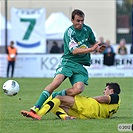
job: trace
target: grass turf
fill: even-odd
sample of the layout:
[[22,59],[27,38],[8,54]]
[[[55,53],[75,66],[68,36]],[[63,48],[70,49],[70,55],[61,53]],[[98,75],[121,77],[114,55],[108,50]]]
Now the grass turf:
[[[117,113],[112,118],[108,119],[99,119],[77,120],[72,120],[64,121],[57,118],[54,114],[50,113],[46,115],[39,121],[34,120],[25,118],[20,115],[20,111],[24,109],[25,110],[27,110],[34,105],[42,91],[44,87],[52,81],[52,79],[50,78],[14,78],[20,85],[20,91],[16,96],[12,97],[7,96],[3,93],[2,88],[3,83],[7,80],[9,79],[6,78],[1,78],[0,81],[0,87],[1,85],[0,94],[0,133],[89,133],[87,132],[94,133],[115,133],[119,132],[118,129],[118,124],[120,124],[125,123],[123,124],[129,123],[129,124],[133,123],[132,113],[132,95],[133,89],[132,78],[90,78],[89,81],[89,86],[86,86],[84,91],[82,95],[90,96],[94,96],[101,95],[105,87],[105,83],[108,82],[118,82],[120,85],[122,90],[121,93],[121,105]],[[64,88],[71,87],[71,86],[68,80],[66,80],[57,90],[66,89]]]

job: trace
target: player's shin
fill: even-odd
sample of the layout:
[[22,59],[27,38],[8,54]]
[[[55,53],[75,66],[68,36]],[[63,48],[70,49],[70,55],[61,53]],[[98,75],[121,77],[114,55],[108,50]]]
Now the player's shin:
[[[46,100],[47,100],[50,95],[50,93],[46,90],[44,90],[40,96],[40,97],[35,105],[37,108],[41,108],[41,107]],[[35,110],[35,112],[36,112],[36,111]]]

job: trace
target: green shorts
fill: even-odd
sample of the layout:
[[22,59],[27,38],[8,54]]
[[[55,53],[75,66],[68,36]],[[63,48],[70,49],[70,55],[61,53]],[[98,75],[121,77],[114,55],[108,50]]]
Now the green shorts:
[[88,74],[88,70],[87,72],[86,68],[82,67],[84,66],[82,65],[81,64],[70,61],[65,62],[67,61],[63,62],[58,66],[58,69],[57,67],[56,71],[55,75],[60,74],[62,74],[66,76],[67,77],[69,77],[70,82],[72,85],[72,86],[77,82],[82,82],[86,85],[88,85],[88,77],[89,79]]

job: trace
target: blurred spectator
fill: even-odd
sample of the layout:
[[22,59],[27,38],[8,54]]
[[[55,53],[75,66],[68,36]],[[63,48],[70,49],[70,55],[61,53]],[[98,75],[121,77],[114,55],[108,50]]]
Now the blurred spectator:
[[126,40],[125,39],[121,39],[117,50],[117,53],[121,55],[126,55],[127,53]]
[[7,69],[7,77],[9,77],[9,72],[11,66],[11,77],[13,77],[15,65],[16,58],[17,52],[17,50],[14,46],[14,41],[11,41],[9,46],[7,48],[7,58],[8,62]]
[[106,43],[107,46],[103,54],[103,64],[109,66],[110,66],[114,65],[115,59],[115,55],[114,50],[110,43],[110,40],[107,40]]
[[110,40],[107,40],[106,43],[106,48],[104,52],[104,53],[108,53],[106,54],[110,53],[114,53],[114,50],[110,43],[111,43]]
[[50,53],[60,53],[60,47],[59,47],[57,42],[55,40],[53,43],[52,49],[51,47]]
[[61,53],[64,53],[64,44],[62,44],[61,47]]
[[101,43],[105,43],[104,40],[104,38],[102,37],[100,37],[99,40]]
[[130,49],[130,54],[133,54],[133,42]]
[[47,39],[46,44],[46,53],[49,53],[48,50],[49,43]]

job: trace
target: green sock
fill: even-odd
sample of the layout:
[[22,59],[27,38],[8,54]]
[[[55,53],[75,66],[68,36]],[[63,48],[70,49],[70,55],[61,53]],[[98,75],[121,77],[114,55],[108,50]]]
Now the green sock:
[[50,95],[50,93],[46,90],[45,90],[41,93],[40,97],[35,105],[37,108],[41,108],[44,102],[47,100]]
[[64,96],[66,95],[66,90],[64,90],[57,92],[53,92],[52,94],[52,98],[56,97],[57,95]]

